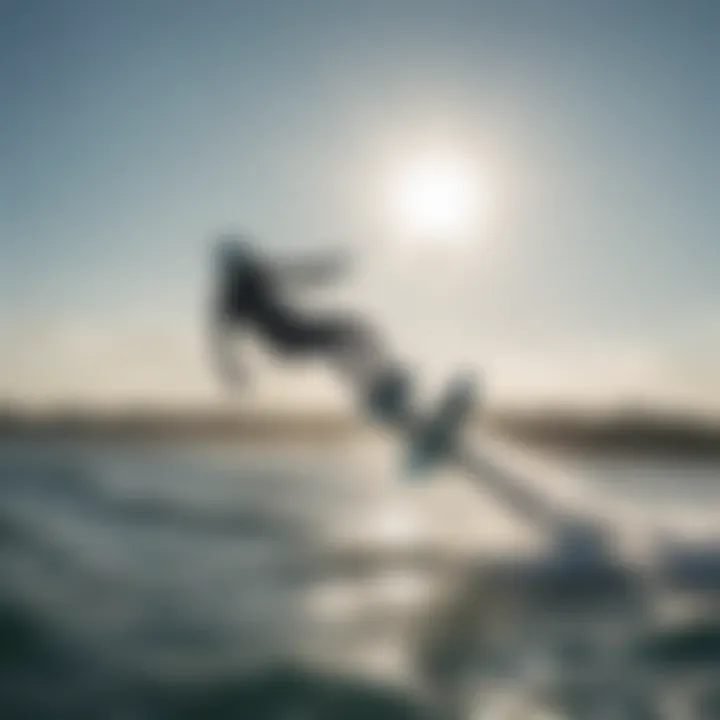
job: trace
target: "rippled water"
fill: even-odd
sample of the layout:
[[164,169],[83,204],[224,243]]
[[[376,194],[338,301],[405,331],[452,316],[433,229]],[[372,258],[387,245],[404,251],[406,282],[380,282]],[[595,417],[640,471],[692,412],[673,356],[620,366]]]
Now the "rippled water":
[[[393,450],[365,442],[335,447],[273,447],[131,446],[88,444],[6,444],[0,447],[0,706],[2,718],[420,718],[426,700],[417,660],[423,637],[439,619],[434,607],[469,558],[511,554],[534,545],[534,532],[451,475],[423,489],[404,484],[393,474]],[[592,480],[635,502],[626,488],[643,486],[630,472],[599,465]]]

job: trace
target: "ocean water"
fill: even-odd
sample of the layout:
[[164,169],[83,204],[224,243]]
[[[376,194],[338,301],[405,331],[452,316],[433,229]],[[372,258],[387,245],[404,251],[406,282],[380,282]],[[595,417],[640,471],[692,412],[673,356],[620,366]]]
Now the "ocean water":
[[[430,640],[447,621],[446,602],[470,570],[501,558],[514,558],[537,547],[537,531],[450,472],[426,486],[410,485],[397,476],[398,458],[392,446],[366,440],[338,445],[262,446],[6,442],[0,446],[0,718],[372,718],[471,717],[447,690],[438,693],[426,661]],[[589,488],[660,517],[684,515],[688,528],[720,498],[718,467],[685,462],[675,467],[655,461],[559,458],[560,465],[581,477]]]

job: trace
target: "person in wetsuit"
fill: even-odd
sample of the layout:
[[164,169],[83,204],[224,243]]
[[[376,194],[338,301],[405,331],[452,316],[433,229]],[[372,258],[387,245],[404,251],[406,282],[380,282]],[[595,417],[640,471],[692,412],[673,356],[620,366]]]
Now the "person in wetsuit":
[[375,415],[389,419],[399,419],[407,399],[407,374],[390,361],[376,334],[359,318],[339,315],[310,317],[301,313],[284,297],[287,287],[298,282],[308,285],[336,278],[343,267],[336,260],[325,258],[306,259],[298,262],[277,263],[264,256],[247,242],[227,235],[216,246],[218,284],[214,310],[215,349],[223,379],[232,382],[240,380],[242,375],[235,357],[230,353],[229,340],[234,329],[249,330],[266,341],[273,350],[290,358],[324,355],[354,384]]

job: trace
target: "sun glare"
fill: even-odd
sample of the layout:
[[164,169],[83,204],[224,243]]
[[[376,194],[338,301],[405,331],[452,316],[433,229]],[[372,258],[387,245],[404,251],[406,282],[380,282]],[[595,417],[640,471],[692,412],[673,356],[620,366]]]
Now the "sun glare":
[[478,180],[466,165],[450,158],[429,158],[409,164],[393,183],[393,204],[399,230],[403,239],[443,243],[450,243],[465,239],[476,230],[487,201],[486,193],[479,185]]

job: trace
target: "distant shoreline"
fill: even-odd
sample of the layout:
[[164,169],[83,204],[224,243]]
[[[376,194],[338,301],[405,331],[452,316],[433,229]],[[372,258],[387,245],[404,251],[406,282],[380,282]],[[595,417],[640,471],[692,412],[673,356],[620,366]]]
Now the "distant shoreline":
[[643,454],[659,456],[676,456],[720,458],[720,419],[706,420],[688,415],[641,411],[619,411],[603,415],[591,415],[568,411],[551,411],[500,413],[489,419],[488,424],[497,434],[528,444],[554,447],[572,451],[612,454]]
[[[31,413],[13,408],[0,411],[0,439],[49,440],[172,441],[202,441],[252,443],[283,442],[335,442],[351,440],[374,430],[355,418],[327,413],[254,412],[233,410],[185,410],[181,411],[142,409],[106,411],[64,409]],[[653,412],[621,411],[601,416],[570,411],[541,410],[532,412],[500,411],[476,419],[476,426],[494,435],[533,445],[556,447],[571,451],[720,457],[720,420],[702,420],[689,416]]]

